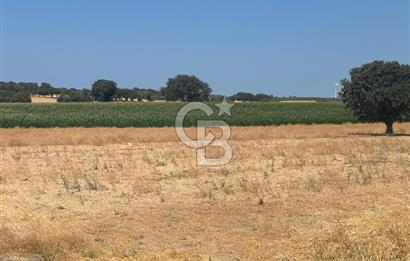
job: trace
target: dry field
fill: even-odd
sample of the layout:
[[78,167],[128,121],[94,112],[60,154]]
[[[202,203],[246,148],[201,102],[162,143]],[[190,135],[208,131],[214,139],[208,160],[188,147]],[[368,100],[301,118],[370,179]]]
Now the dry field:
[[[135,128],[57,129],[1,129],[0,152],[0,253],[4,256],[30,256],[32,260],[361,260],[410,260],[410,137],[405,135],[390,137],[373,135],[384,131],[384,126],[376,124],[258,127],[244,127],[232,128],[234,157],[230,164],[220,167],[196,167],[195,162],[195,151],[179,142],[172,128],[142,129]],[[395,125],[397,132],[410,133],[410,123]]]

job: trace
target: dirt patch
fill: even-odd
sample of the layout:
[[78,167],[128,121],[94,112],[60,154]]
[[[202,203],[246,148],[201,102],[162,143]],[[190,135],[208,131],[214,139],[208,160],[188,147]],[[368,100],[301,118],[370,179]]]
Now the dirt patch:
[[32,103],[57,103],[57,98],[55,97],[51,97],[35,96],[31,96]]

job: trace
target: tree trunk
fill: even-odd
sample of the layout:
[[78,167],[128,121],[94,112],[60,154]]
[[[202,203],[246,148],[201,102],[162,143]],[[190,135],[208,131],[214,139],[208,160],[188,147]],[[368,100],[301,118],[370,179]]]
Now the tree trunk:
[[385,123],[386,125],[386,130],[385,134],[388,135],[393,135],[394,131],[393,133],[393,121],[389,121]]

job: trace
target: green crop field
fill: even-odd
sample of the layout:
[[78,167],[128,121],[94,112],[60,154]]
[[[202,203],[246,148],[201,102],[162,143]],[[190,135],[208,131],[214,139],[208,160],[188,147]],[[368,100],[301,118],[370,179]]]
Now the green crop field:
[[[0,128],[23,127],[120,127],[154,127],[173,126],[177,112],[185,103],[172,102],[160,103],[82,103],[48,104],[0,104]],[[358,122],[350,111],[346,110],[341,102],[294,103],[269,102],[265,103],[238,103],[231,108],[232,116],[218,116],[218,109],[212,104],[208,104],[214,108],[215,113],[209,117],[199,111],[189,113],[185,121],[185,126],[194,126],[197,119],[219,119],[224,120],[231,126],[271,125],[290,124],[308,124]]]

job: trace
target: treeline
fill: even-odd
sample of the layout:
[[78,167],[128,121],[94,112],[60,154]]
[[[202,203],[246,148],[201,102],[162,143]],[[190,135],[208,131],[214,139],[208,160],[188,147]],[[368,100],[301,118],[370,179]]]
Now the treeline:
[[[31,96],[36,95],[46,97],[56,97],[58,102],[80,102],[103,101],[137,101],[148,100],[148,101],[164,99],[160,92],[156,90],[150,89],[134,88],[130,89],[126,88],[117,88],[116,83],[112,82],[115,86],[113,93],[101,99],[100,91],[104,92],[104,83],[112,81],[100,80],[93,84],[93,89],[60,88],[54,87],[51,84],[44,82],[40,84],[36,83],[18,82],[0,82],[0,102],[31,102]],[[101,82],[103,86],[101,88]]]
[[[276,101],[274,102],[285,101],[315,101],[319,102],[332,101],[336,100],[334,98],[314,97],[308,97],[286,96],[277,96],[269,95],[261,93],[256,94],[244,92],[239,92],[235,94],[227,97],[228,100],[234,102],[234,101],[247,102],[271,102]],[[222,101],[224,96],[222,95],[210,95],[210,101]]]
[[[46,82],[39,84],[35,83],[11,82],[0,82],[0,102],[31,102],[30,95],[35,95],[51,97],[56,97],[58,102],[85,102],[98,101],[102,102],[117,101],[140,101],[144,100],[151,101],[157,100],[176,101],[210,101],[217,102],[222,101],[223,95],[212,95],[212,89],[207,83],[202,81],[194,75],[177,75],[176,77],[168,79],[166,86],[159,90],[138,88],[118,88],[117,83],[113,81],[101,79],[94,82],[90,89],[57,88]],[[226,98],[231,101],[255,102],[265,102],[288,99],[298,99],[294,98],[275,97],[271,95],[260,93],[256,94],[244,92],[239,92]]]
[[41,83],[40,85],[37,83],[30,83],[18,82],[20,83],[12,82],[0,82],[0,102],[31,102],[30,94],[41,94],[45,90],[51,88],[50,90],[56,90],[50,84],[46,83]]
[[234,95],[229,97],[230,100],[235,101],[260,101],[265,102],[274,100],[274,99],[273,95],[269,95],[261,93],[257,94],[255,94],[244,92],[239,92]]
[[64,90],[58,95],[57,100],[59,102],[80,102],[103,101],[140,101],[145,100],[150,101],[163,99],[160,92],[152,89],[147,89],[135,88],[131,89],[125,88],[116,88],[112,94],[106,94],[104,90],[98,90],[94,89],[85,89],[81,90],[75,89]]

